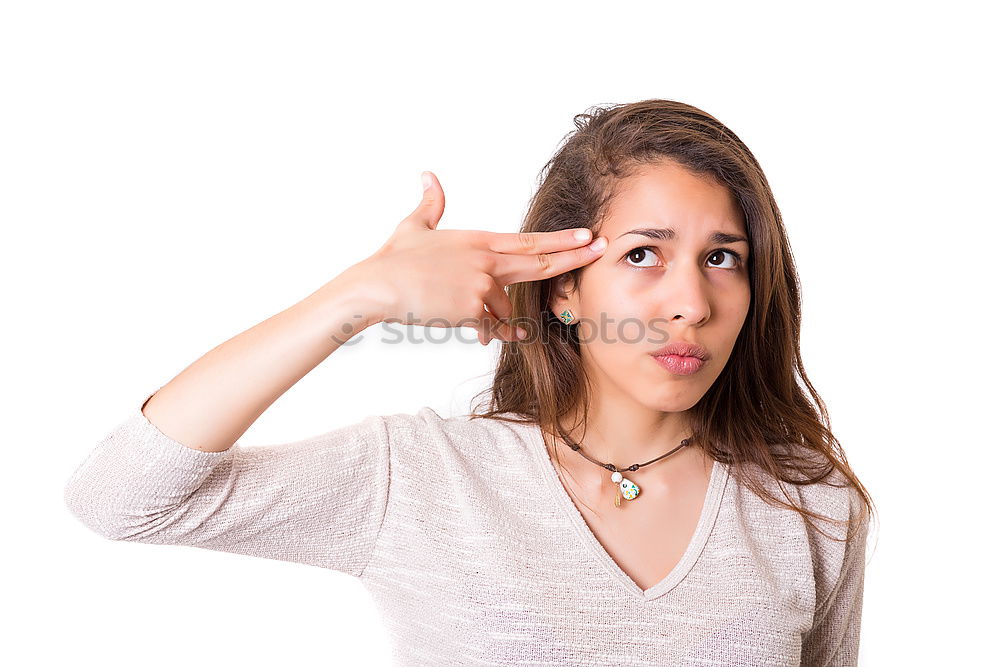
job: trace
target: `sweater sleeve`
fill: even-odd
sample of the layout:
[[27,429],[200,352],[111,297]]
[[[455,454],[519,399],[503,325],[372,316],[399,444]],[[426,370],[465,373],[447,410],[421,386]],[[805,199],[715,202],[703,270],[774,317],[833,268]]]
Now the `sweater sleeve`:
[[156,544],[181,545],[312,565],[360,576],[374,548],[388,502],[389,482],[389,437],[385,417],[377,416],[312,437],[284,444],[249,447],[237,443],[222,452],[206,452],[190,448],[161,433],[137,407],[93,449],[64,485],[64,500],[71,513],[92,530],[109,539]]
[[850,503],[850,529],[856,531],[842,549],[843,556],[838,574],[826,599],[818,602],[812,629],[804,635],[801,656],[801,666],[808,667],[856,666],[858,662],[866,559],[866,547],[870,521],[868,515],[861,516],[862,502],[856,490],[849,489]]

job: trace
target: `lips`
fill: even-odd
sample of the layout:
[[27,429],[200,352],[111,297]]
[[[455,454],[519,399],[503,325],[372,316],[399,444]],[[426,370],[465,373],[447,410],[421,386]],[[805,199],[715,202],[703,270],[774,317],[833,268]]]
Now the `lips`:
[[659,365],[675,375],[690,375],[695,373],[701,369],[705,362],[698,357],[673,355],[653,356],[653,358]]
[[700,370],[710,356],[706,348],[700,345],[684,341],[675,341],[651,353],[655,361],[663,368],[676,375],[691,375]]
[[691,357],[699,359],[703,362],[708,360],[710,356],[707,349],[700,345],[684,341],[675,341],[651,353],[653,357],[663,357],[673,355],[681,357]]

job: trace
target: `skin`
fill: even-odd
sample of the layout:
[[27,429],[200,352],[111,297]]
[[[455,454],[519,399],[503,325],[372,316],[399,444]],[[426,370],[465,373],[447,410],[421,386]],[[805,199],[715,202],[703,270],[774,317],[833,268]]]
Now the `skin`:
[[[551,310],[556,315],[569,308],[578,322],[583,363],[594,385],[586,436],[582,428],[572,429],[579,406],[561,421],[585,453],[597,460],[623,468],[659,457],[678,446],[691,432],[684,413],[697,403],[716,380],[726,365],[749,310],[751,292],[747,265],[750,251],[749,242],[713,243],[709,238],[716,230],[747,238],[744,215],[728,189],[710,176],[695,175],[677,163],[668,161],[648,166],[622,183],[622,191],[613,201],[599,234],[610,242],[603,256],[581,268],[578,286],[568,274],[560,277]],[[692,445],[625,476],[640,485],[647,496],[686,476],[710,474],[711,462],[701,449]],[[711,357],[694,375],[677,376],[658,365],[649,353],[676,339],[706,346]],[[608,472],[565,447],[559,458],[583,488],[602,496],[613,493]],[[637,228],[672,228],[677,235],[670,241],[626,233]],[[726,251],[735,251],[743,257],[742,262]]]

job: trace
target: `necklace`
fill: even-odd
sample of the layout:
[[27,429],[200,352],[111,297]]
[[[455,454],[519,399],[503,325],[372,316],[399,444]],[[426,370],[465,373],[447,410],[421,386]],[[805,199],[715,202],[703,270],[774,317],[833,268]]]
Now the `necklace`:
[[639,495],[640,487],[630,480],[622,476],[621,471],[633,471],[662,459],[676,452],[691,443],[690,438],[685,438],[678,447],[654,459],[642,464],[633,464],[621,470],[611,463],[602,463],[593,459],[581,450],[581,445],[573,441],[568,436],[562,435],[561,437],[565,444],[588,460],[612,472],[609,480],[616,485],[615,507],[621,507],[621,498],[631,501]]

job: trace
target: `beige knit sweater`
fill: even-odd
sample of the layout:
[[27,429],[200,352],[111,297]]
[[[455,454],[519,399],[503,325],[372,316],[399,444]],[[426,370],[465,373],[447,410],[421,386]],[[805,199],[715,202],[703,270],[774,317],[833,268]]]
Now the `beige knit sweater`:
[[[826,538],[791,510],[772,507],[735,482],[726,465],[716,461],[702,514],[690,545],[673,571],[653,587],[642,591],[601,546],[559,480],[536,426],[441,416],[427,406],[414,413],[371,417],[304,440],[267,446],[234,445],[224,452],[202,452],[173,441],[149,422],[139,408],[153,392],[146,392],[73,473],[65,488],[65,503],[78,519],[105,538],[157,544],[184,545],[318,566],[360,577],[383,615],[399,665],[676,665],[680,666],[857,665],[868,520],[856,539],[846,544]],[[858,521],[863,509],[859,494],[847,488],[819,484],[802,487],[785,485],[805,506],[826,516]],[[824,531],[843,537],[846,529],[823,521]]]

